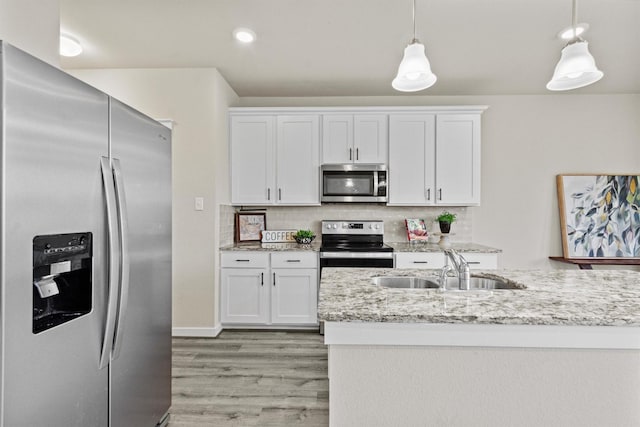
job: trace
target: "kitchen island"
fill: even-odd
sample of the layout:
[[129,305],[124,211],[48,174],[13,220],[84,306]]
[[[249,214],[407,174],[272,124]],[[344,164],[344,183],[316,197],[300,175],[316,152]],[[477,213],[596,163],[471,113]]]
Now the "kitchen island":
[[472,274],[506,280],[519,289],[484,291],[443,291],[436,289],[400,289],[379,287],[371,282],[374,276],[438,276],[436,270],[356,269],[323,269],[318,314],[325,323],[325,342],[329,347],[330,415],[332,426],[354,425],[385,426],[548,425],[615,426],[640,425],[640,273],[629,271],[485,271]]

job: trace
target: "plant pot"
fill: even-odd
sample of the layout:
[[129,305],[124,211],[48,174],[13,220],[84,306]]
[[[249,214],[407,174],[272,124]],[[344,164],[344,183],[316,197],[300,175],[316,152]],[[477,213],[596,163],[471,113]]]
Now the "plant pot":
[[294,237],[297,243],[300,244],[310,244],[315,238],[315,236],[311,237]]
[[446,234],[450,232],[451,224],[452,223],[447,222],[439,221],[439,226],[441,233]]

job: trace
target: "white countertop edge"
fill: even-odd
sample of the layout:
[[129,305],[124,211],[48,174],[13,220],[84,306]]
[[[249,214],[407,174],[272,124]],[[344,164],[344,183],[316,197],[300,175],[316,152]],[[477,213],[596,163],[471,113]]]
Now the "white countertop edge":
[[337,322],[324,322],[325,345],[371,345],[394,346],[438,346],[540,348],[587,349],[640,349],[640,327],[598,326],[517,325],[452,324],[412,323]]

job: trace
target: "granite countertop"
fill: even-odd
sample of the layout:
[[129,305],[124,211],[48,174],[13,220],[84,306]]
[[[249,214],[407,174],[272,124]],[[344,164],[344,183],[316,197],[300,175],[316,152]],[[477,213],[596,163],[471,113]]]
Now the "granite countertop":
[[320,252],[320,243],[316,240],[309,244],[299,244],[294,242],[290,243],[265,243],[257,242],[237,243],[230,245],[224,246],[219,249],[222,251],[271,251],[269,252],[278,251],[305,251]]
[[[256,242],[236,243],[224,246],[219,249],[222,251],[310,251],[319,252],[321,243],[317,238],[309,245],[303,245],[295,243],[266,243]],[[406,242],[384,242],[393,248],[395,252],[441,252],[444,250],[436,243],[426,243],[418,242],[414,243]],[[452,242],[450,247],[462,253],[498,253],[503,252],[499,249],[472,243],[460,243]]]
[[[395,252],[442,252],[443,248],[436,243],[416,242],[387,242],[387,244],[393,248]],[[454,249],[462,253],[500,253],[502,250],[486,246],[473,243],[467,243],[451,242],[449,248]]]
[[549,271],[499,270],[472,272],[472,276],[497,277],[511,281],[524,289],[484,291],[443,291],[436,289],[403,289],[379,287],[371,283],[374,276],[437,276],[440,270],[340,268],[325,268],[322,272],[319,300],[318,316],[321,321],[354,322],[507,324],[520,325],[640,326],[640,272],[624,270],[553,270]]

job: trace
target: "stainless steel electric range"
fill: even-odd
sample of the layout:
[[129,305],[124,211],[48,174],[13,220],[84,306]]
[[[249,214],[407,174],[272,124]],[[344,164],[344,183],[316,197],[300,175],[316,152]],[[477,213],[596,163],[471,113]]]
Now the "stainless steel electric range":
[[320,267],[393,267],[393,248],[384,244],[384,223],[380,220],[349,220],[345,221],[335,220],[323,220],[322,225],[322,242],[320,250]]

